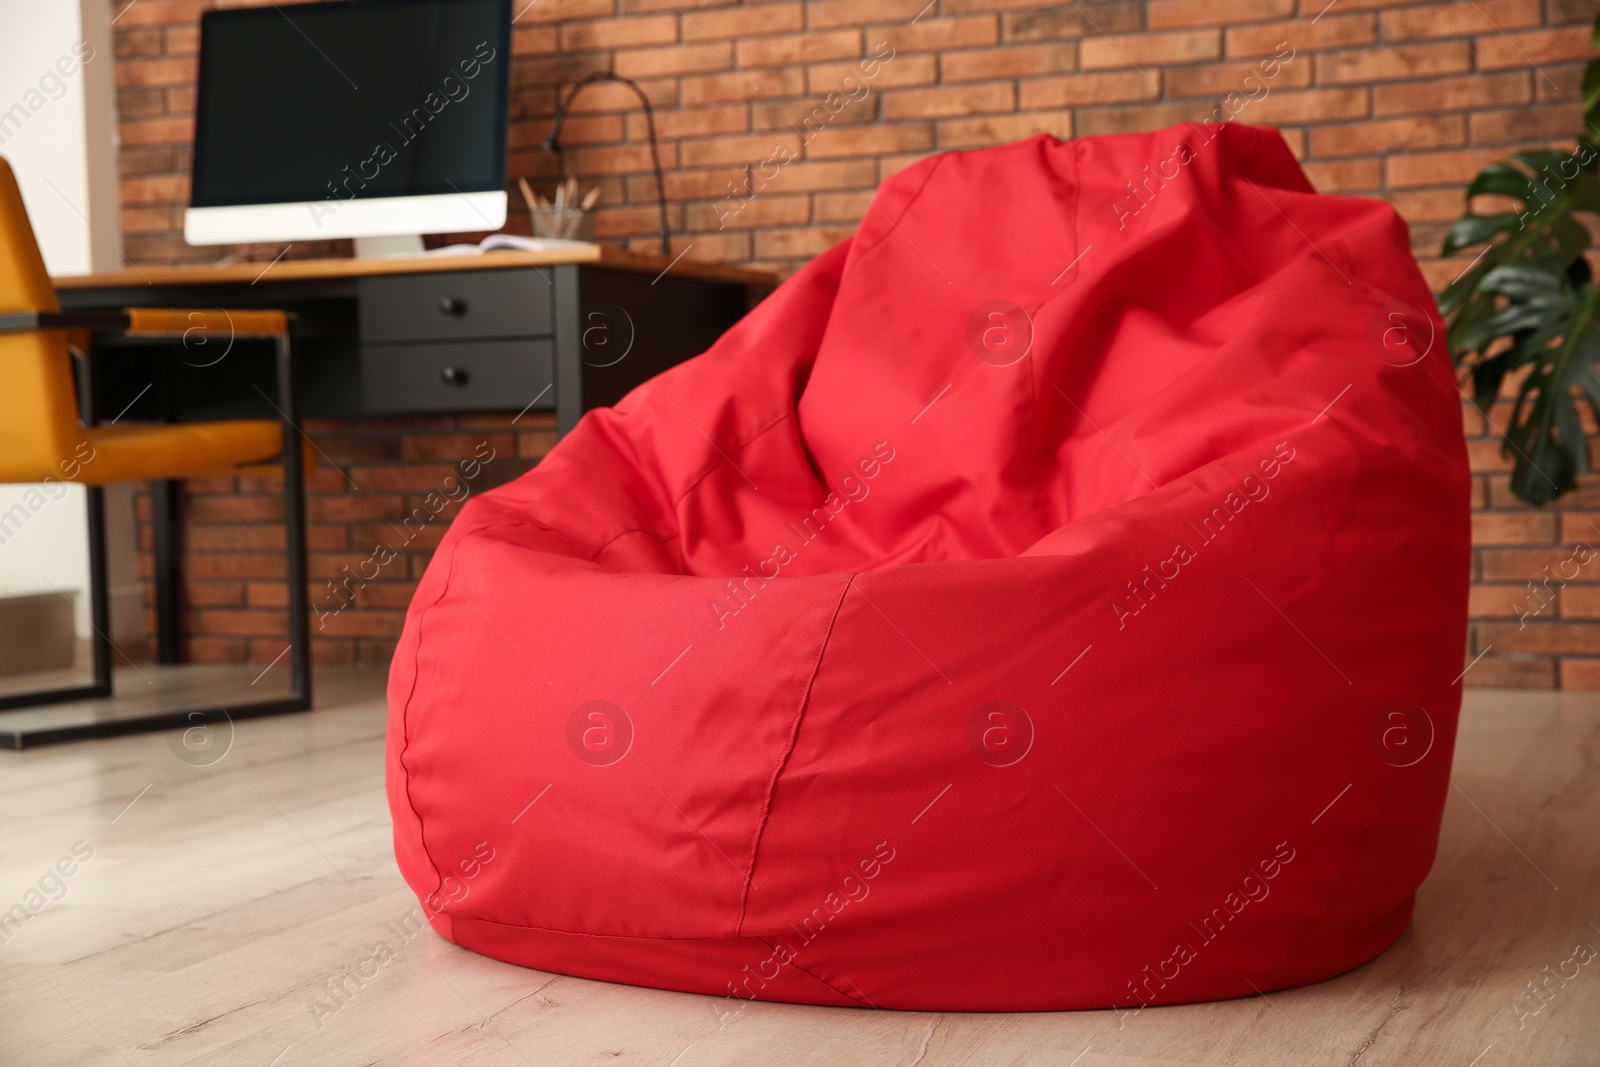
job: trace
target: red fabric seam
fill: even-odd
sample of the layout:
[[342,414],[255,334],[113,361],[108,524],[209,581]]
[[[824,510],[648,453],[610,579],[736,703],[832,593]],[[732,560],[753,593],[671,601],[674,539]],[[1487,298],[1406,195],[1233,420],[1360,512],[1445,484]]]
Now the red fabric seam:
[[743,936],[742,929],[747,913],[749,895],[753,880],[761,839],[770,814],[772,800],[778,778],[792,755],[812,690],[844,600],[856,576],[852,572],[844,584],[820,643],[815,661],[797,709],[787,744],[770,778],[750,850],[750,863],[742,894],[739,916],[735,929],[736,936]]

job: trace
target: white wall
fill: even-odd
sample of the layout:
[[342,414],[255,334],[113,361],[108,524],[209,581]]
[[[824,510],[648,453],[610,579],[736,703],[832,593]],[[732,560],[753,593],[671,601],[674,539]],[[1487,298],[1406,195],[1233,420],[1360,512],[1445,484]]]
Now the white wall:
[[[48,270],[59,275],[116,269],[122,261],[109,0],[0,0],[0,152],[15,170]],[[67,495],[29,512],[27,521],[0,545],[0,590],[59,588],[80,591],[87,589],[87,551],[82,490],[72,486]],[[29,487],[0,485],[0,514],[24,500]],[[87,600],[78,600],[86,614]],[[80,619],[80,634],[88,631]]]

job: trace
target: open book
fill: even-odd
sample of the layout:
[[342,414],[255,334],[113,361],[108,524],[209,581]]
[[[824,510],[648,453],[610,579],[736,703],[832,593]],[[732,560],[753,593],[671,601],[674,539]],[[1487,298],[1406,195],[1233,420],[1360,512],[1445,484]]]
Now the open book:
[[526,236],[502,233],[489,234],[477,244],[454,244],[428,250],[419,254],[427,256],[461,256],[505,249],[536,252],[572,247],[591,247],[593,242],[564,239]]

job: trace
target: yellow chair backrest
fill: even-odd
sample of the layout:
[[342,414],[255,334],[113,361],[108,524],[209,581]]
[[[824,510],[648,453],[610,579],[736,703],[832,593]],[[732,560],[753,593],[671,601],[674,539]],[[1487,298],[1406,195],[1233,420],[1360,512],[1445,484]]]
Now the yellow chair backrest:
[[[0,334],[0,483],[31,482],[68,477],[74,465],[73,457],[84,441],[74,389],[70,357],[63,331],[34,331]],[[60,308],[38,248],[12,168],[0,157],[0,314],[23,311],[56,311]]]

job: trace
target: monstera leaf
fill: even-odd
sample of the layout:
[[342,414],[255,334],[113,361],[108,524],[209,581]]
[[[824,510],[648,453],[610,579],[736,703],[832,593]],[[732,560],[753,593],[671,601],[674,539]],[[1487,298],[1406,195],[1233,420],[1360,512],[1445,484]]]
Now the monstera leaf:
[[[1474,402],[1485,412],[1495,402],[1507,373],[1526,368],[1508,426],[1501,428],[1506,454],[1516,457],[1510,487],[1520,499],[1541,506],[1573,488],[1577,477],[1590,469],[1587,442],[1577,408],[1580,395],[1600,418],[1600,378],[1594,364],[1600,353],[1600,324],[1596,320],[1600,291],[1585,280],[1575,285],[1569,273],[1549,264],[1516,263],[1492,267],[1479,281],[1474,294],[1502,305],[1471,321],[1458,321],[1451,327],[1451,349],[1478,354],[1470,364]],[[1493,355],[1483,354],[1495,341],[1509,336],[1511,342]]]
[[[1449,228],[1440,254],[1446,256],[1486,244],[1467,270],[1439,294],[1439,305],[1449,324],[1449,350],[1471,385],[1472,401],[1487,414],[1509,376],[1518,389],[1509,424],[1500,428],[1504,454],[1514,462],[1510,485],[1516,497],[1542,506],[1574,488],[1577,477],[1590,469],[1588,447],[1577,404],[1585,401],[1600,419],[1600,323],[1595,320],[1600,301],[1586,257],[1592,238],[1580,215],[1600,213],[1600,153],[1590,135],[1600,140],[1600,62],[1589,63],[1583,81],[1588,130],[1572,151],[1538,150],[1513,153],[1508,161],[1489,164],[1465,191],[1469,212]],[[1479,196],[1493,196],[1511,208],[1482,216],[1470,210]],[[1600,50],[1600,20],[1595,19],[1595,47]]]

